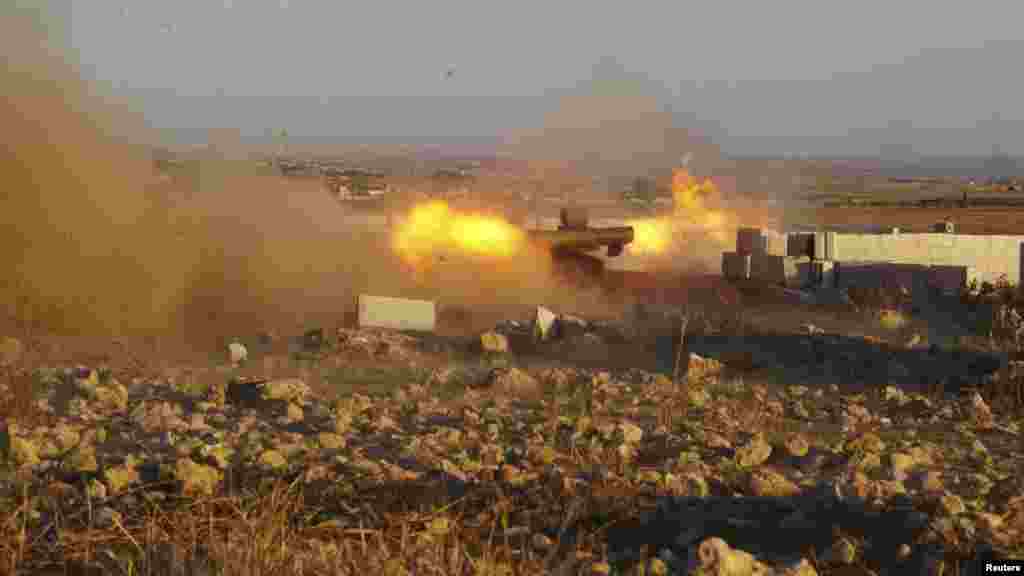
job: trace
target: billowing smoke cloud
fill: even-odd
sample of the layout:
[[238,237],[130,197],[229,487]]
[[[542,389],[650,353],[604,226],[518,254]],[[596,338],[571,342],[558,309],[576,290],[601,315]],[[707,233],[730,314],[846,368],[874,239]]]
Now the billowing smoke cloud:
[[314,181],[283,179],[245,159],[210,151],[186,154],[177,166],[157,168],[152,149],[138,143],[159,140],[130,109],[82,80],[53,33],[34,11],[11,10],[0,19],[0,36],[5,60],[0,79],[6,93],[0,107],[4,141],[0,163],[5,193],[0,196],[0,260],[3,264],[0,300],[5,315],[0,331],[17,330],[12,321],[35,324],[43,333],[104,339],[117,337],[154,336],[206,354],[227,337],[247,337],[265,329],[288,333],[304,326],[332,327],[352,313],[357,293],[438,299],[443,305],[490,306],[503,315],[514,307],[579,302],[586,294],[566,290],[550,277],[537,273],[536,260],[510,265],[501,273],[456,264],[436,266],[427,276],[412,275],[392,250],[387,233],[359,223]]
[[0,79],[6,93],[0,107],[4,143],[0,163],[5,192],[0,198],[0,248],[4,265],[3,301],[11,314],[27,315],[26,306],[52,329],[78,330],[89,326],[108,333],[157,329],[176,305],[190,262],[175,247],[177,240],[146,187],[152,180],[152,171],[142,155],[114,139],[132,124],[130,116],[121,117],[126,122],[115,122],[111,109],[95,95],[94,88],[80,81],[47,23],[34,11],[7,6],[0,21],[4,60]]
[[[639,178],[653,180],[666,196],[675,195],[676,205],[653,223],[651,218],[633,219],[638,235],[637,245],[622,258],[632,267],[712,272],[720,268],[720,252],[732,249],[737,225],[770,225],[775,210],[767,200],[780,197],[794,182],[783,183],[781,179],[768,185],[764,166],[723,158],[715,144],[707,139],[699,129],[685,125],[678,108],[686,103],[677,101],[674,111],[668,91],[638,75],[631,74],[613,59],[607,58],[595,65],[591,81],[576,91],[563,96],[537,129],[518,134],[508,142],[507,154],[531,161],[549,188],[558,177],[574,180],[567,187],[575,193],[603,192],[605,196],[619,197]],[[682,184],[678,177],[685,171],[688,183]],[[672,237],[662,242],[660,236]]]
[[718,150],[695,130],[682,126],[667,104],[663,89],[641,77],[631,74],[612,58],[604,58],[593,68],[591,80],[580,88],[561,96],[536,129],[523,131],[510,137],[505,152],[511,156],[532,161],[540,167],[552,167],[547,172],[562,173],[568,171],[589,185],[595,177],[601,184],[616,189],[627,186],[635,178],[642,176],[669,177],[671,168],[677,165],[683,155],[688,153],[709,169],[719,158]]

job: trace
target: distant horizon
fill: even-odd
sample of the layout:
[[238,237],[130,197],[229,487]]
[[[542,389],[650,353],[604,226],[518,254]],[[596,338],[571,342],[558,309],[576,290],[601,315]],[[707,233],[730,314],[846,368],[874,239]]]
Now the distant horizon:
[[[152,1],[91,3],[48,1],[52,42],[85,80],[136,105],[152,129],[181,133],[183,142],[197,140],[186,133],[214,126],[236,127],[247,138],[284,128],[298,141],[453,147],[486,150],[509,138],[557,125],[567,129],[565,138],[623,155],[614,134],[641,123],[626,147],[659,141],[672,129],[692,130],[731,157],[987,157],[996,149],[1016,158],[1024,155],[1024,108],[1017,103],[1024,90],[1024,78],[1015,73],[1024,44],[1019,30],[1024,4],[994,0],[980,9],[969,3],[899,2],[748,4],[739,10],[710,2],[637,7],[629,4],[558,3],[408,4],[396,9],[374,4],[349,5],[295,0],[162,3]],[[38,12],[37,3],[18,0],[26,12]]]
[[[400,140],[357,141],[320,137],[290,137],[287,147],[333,147],[349,149],[356,148],[371,152],[375,150],[399,150],[436,153],[444,156],[461,157],[509,158],[517,156],[514,152],[503,151],[502,145],[478,146],[459,144],[408,143]],[[902,159],[889,157],[883,154],[860,153],[840,154],[744,153],[723,153],[718,156],[726,160],[773,160],[856,161],[877,161],[893,164],[914,164],[939,160],[999,160],[1024,161],[1024,154],[961,153],[957,154],[943,153],[921,154],[912,158]],[[164,140],[151,145],[155,148],[196,148],[216,145],[197,138],[169,143]],[[273,154],[272,148],[280,146],[279,142],[271,138],[255,136],[239,138],[239,144],[245,147],[267,148]]]

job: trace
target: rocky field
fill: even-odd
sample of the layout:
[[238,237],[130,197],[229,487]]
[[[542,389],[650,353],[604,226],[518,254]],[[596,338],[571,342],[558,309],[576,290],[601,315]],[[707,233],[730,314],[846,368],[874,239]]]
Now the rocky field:
[[[924,396],[883,385],[852,396],[836,388],[768,385],[732,372],[715,360],[691,354],[685,383],[642,370],[606,371],[527,361],[507,351],[508,338],[496,332],[481,340],[485,351],[450,340],[418,338],[386,332],[345,330],[284,356],[238,354],[203,374],[187,367],[154,374],[99,365],[22,367],[20,341],[5,339],[5,415],[0,442],[4,464],[0,488],[0,544],[4,572],[15,574],[763,574],[968,574],[979,559],[1020,556],[1024,549],[1024,494],[1017,417],[992,410],[980,393]],[[274,375],[274,365],[297,367],[299,377]],[[584,332],[574,345],[584,346],[600,337]]]

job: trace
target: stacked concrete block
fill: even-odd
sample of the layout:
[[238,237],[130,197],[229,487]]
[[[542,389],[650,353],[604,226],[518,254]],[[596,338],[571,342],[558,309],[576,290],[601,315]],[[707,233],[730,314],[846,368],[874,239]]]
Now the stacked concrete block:
[[788,256],[787,250],[788,246],[788,238],[787,234],[771,230],[763,229],[762,234],[765,239],[765,252],[768,254],[783,256]]
[[816,260],[837,260],[836,239],[838,235],[834,232],[828,231],[814,232],[813,247],[813,258]]
[[[737,251],[723,257],[723,274],[727,270],[735,277],[743,277],[744,271],[750,267],[750,277],[764,276],[768,279],[780,279],[779,262],[760,257],[770,255],[809,259],[814,267],[798,267],[782,264],[782,278],[788,274],[785,270],[796,269],[795,275],[803,284],[834,286],[843,263],[850,274],[848,281],[838,280],[842,285],[859,282],[861,277],[879,276],[869,282],[875,284],[910,284],[907,275],[913,276],[919,289],[929,285],[947,292],[963,282],[997,282],[1001,277],[1018,284],[1024,281],[1024,236],[983,235],[963,235],[951,233],[954,228],[943,223],[930,233],[908,233],[892,228],[871,233],[843,233],[832,231],[798,231],[787,234],[750,228],[737,231]],[[750,256],[748,264],[742,256]]]
[[786,236],[786,244],[785,255],[791,257],[797,258],[806,257],[813,257],[814,253],[814,241],[815,237],[814,233],[791,233]]
[[768,244],[767,238],[759,228],[742,228],[737,231],[737,237],[736,252],[739,254],[762,254],[767,253]]
[[750,278],[751,264],[752,255],[748,254],[741,254],[734,252],[725,252],[722,256],[722,273],[725,278],[729,280],[741,280]]
[[790,287],[801,287],[802,281],[799,265],[799,259],[779,255],[763,254],[752,254],[750,262],[750,278],[763,282]]

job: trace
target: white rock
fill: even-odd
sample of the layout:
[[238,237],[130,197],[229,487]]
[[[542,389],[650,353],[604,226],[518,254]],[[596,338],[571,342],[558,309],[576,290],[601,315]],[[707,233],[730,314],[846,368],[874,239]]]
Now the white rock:
[[247,351],[246,347],[237,341],[234,341],[229,344],[228,348],[230,360],[232,364],[238,364],[244,362],[247,357]]
[[553,331],[557,317],[555,313],[548,309],[538,305],[536,312],[535,325],[536,333],[540,340],[546,340],[553,335]]

